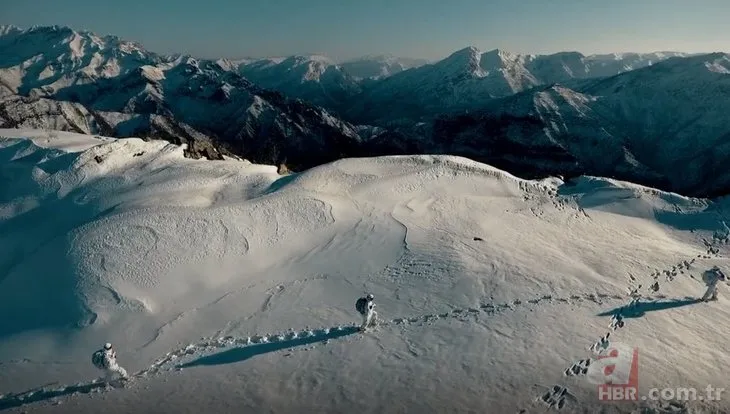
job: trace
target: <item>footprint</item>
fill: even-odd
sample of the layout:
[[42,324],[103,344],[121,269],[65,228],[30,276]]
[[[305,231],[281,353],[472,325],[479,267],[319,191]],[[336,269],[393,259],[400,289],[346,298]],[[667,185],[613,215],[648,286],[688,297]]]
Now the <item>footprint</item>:
[[583,359],[574,363],[568,368],[564,372],[564,376],[571,376],[586,375],[592,359]]
[[630,296],[634,296],[639,295],[639,292],[642,287],[642,284],[639,284],[635,287],[629,287],[628,289],[628,293]]
[[554,385],[550,390],[545,393],[539,398],[541,402],[549,407],[558,409],[559,410],[565,407],[567,397],[571,396],[567,388],[559,385]]
[[608,333],[602,337],[595,343],[590,347],[590,350],[595,353],[601,353],[603,350],[607,349],[610,344],[610,342],[608,338],[610,337],[610,332]]
[[621,328],[624,326],[623,316],[619,313],[616,314],[611,317],[611,321],[609,325],[610,328],[615,331],[616,329]]

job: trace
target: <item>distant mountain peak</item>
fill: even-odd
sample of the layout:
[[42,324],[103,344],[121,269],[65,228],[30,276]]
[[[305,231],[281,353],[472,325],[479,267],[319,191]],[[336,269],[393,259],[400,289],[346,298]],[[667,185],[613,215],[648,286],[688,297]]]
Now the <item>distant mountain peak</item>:
[[365,61],[386,62],[393,62],[399,58],[391,54],[372,54],[370,55],[366,55],[355,58],[342,61],[341,63],[348,63]]
[[518,54],[516,54],[499,48],[495,48],[486,52],[484,52],[484,54],[500,56],[501,57],[508,58],[512,58]]
[[2,36],[8,34],[12,32],[20,32],[23,30],[19,27],[14,25],[7,24],[9,25],[0,25],[0,36]]
[[481,50],[473,46],[468,46],[453,53],[445,59],[434,64],[434,65],[451,74],[460,75],[465,73],[471,77],[481,78],[487,76],[488,72],[484,71],[480,64],[482,56]]
[[334,61],[330,58],[324,55],[314,54],[296,54],[287,57],[283,59],[281,63],[286,62],[290,62],[298,64],[308,62],[314,62],[326,64],[334,64]]
[[474,46],[468,46],[454,52],[447,57],[446,60],[454,58],[470,57],[475,56],[482,55],[480,49]]
[[62,25],[32,25],[26,30],[30,32],[34,31],[47,32],[62,32],[66,33],[75,32],[72,28]]
[[730,55],[723,53],[714,53],[707,56],[707,60],[704,62],[705,66],[709,71],[726,75],[730,75]]
[[576,51],[563,51],[548,55],[558,58],[575,58],[580,59],[585,57],[585,55],[580,52]]

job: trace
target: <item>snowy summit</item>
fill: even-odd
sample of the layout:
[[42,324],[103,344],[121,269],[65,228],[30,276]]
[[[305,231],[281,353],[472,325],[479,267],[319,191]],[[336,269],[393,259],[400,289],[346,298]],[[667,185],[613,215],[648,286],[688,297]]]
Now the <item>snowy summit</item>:
[[[411,155],[338,160],[297,174],[279,175],[274,167],[235,160],[211,161],[185,158],[185,146],[157,140],[120,139],[38,130],[0,130],[0,172],[4,180],[0,199],[0,315],[0,411],[41,413],[212,412],[336,413],[455,412],[628,412],[727,412],[727,400],[673,401],[646,399],[615,402],[599,401],[594,367],[609,350],[626,346],[639,349],[638,393],[644,397],[661,388],[724,386],[728,287],[717,278],[728,265],[727,201],[690,198],[611,179],[584,176],[572,179],[524,180],[488,165],[453,156]],[[130,381],[107,386],[90,356],[109,342],[114,366],[127,372]],[[372,293],[378,316],[376,327],[360,333],[356,300]]]

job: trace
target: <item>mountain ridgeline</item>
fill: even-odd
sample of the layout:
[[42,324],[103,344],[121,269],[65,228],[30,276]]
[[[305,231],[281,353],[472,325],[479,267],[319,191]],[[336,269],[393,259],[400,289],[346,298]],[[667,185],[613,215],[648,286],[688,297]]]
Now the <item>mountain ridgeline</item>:
[[436,62],[387,56],[372,56],[340,63],[323,56],[296,56],[266,59],[210,60],[154,54],[136,43],[57,26],[22,29],[6,25],[0,31],[0,128],[44,128],[110,136],[164,139],[187,147],[187,157],[221,159],[225,156],[245,158],[253,162],[282,165],[296,171],[345,157],[422,153],[460,155],[501,168],[523,177],[594,175],[612,177],[692,196],[715,196],[730,193],[730,174],[724,166],[730,158],[730,56],[723,53],[696,55],[673,52],[584,55],[574,51],[546,55],[519,55],[500,50],[483,52],[470,46]]

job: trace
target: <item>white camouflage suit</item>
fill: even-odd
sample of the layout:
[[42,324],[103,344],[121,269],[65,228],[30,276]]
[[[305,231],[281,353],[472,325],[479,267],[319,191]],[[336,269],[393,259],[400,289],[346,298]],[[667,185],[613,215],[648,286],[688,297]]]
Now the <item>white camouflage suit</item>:
[[702,298],[703,301],[716,300],[717,298],[717,286],[720,281],[725,281],[726,279],[725,275],[721,272],[719,268],[713,266],[713,269],[706,271],[703,275],[703,281],[706,283],[707,289],[705,293]]
[[377,318],[377,312],[373,310],[375,306],[374,301],[371,300],[366,303],[366,311],[363,315],[363,322],[360,328],[362,330],[366,330],[368,326],[372,326],[376,322]]
[[128,378],[128,375],[125,369],[118,365],[116,358],[116,352],[112,349],[104,349],[104,355],[103,364],[105,368],[106,374],[105,381],[110,381],[114,379],[115,374],[119,374],[123,378]]

